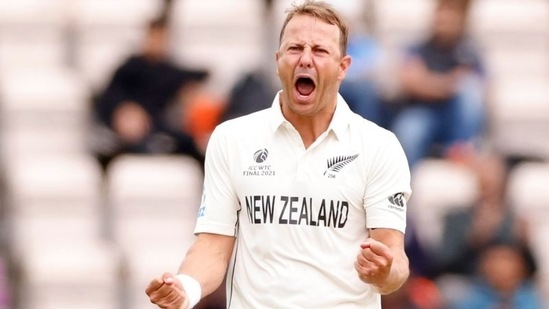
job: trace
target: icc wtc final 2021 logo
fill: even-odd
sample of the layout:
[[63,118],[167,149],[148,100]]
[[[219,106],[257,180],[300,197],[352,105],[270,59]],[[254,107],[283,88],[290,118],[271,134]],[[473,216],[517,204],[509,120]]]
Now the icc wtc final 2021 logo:
[[263,148],[254,152],[253,157],[254,162],[258,164],[250,165],[247,169],[243,171],[243,176],[275,176],[275,172],[270,165],[265,163],[269,157],[269,151],[265,148]]

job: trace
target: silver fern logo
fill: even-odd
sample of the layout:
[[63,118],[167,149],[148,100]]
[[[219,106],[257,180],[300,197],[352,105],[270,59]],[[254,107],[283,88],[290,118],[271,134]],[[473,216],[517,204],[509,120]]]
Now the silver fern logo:
[[328,172],[328,177],[331,178],[335,178],[335,173],[339,172],[342,168],[346,166],[356,159],[359,155],[360,154],[354,154],[356,155],[346,156],[338,156],[331,158],[327,160],[327,169],[324,173],[325,176]]

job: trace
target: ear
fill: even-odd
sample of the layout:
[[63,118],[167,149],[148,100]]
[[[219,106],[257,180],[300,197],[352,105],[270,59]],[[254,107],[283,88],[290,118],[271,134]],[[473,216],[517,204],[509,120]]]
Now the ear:
[[275,60],[277,63],[276,75],[279,76],[278,63],[278,62],[280,58],[279,52],[278,49],[275,53]]
[[341,59],[338,77],[339,80],[343,80],[344,79],[349,68],[351,64],[352,60],[350,55],[346,55]]

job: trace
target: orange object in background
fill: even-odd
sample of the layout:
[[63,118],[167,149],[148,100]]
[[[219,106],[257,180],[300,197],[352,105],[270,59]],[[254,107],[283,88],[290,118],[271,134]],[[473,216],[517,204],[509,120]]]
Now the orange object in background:
[[218,125],[225,107],[225,102],[222,100],[217,98],[210,94],[202,93],[195,96],[192,101],[188,103],[186,111],[183,116],[182,123],[184,130],[193,136],[199,147],[204,152],[210,136],[214,129]]

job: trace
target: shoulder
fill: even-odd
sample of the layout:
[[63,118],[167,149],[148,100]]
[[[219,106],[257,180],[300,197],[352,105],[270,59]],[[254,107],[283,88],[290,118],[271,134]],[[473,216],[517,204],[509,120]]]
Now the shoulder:
[[376,169],[382,168],[388,164],[398,164],[402,163],[403,167],[408,167],[406,157],[402,147],[399,141],[394,133],[376,124],[357,115],[352,117],[349,128],[350,142],[356,145],[360,148],[360,152],[364,154],[364,159],[370,167],[370,165]]
[[362,154],[364,154],[363,159],[366,165],[372,170],[379,171],[383,173],[394,168],[404,173],[409,173],[409,168],[407,159],[401,144],[394,133],[370,121],[359,116],[350,122],[350,128],[351,142],[359,147]]
[[130,56],[118,66],[117,73],[119,74],[123,74],[124,76],[134,78],[135,76],[139,76],[143,74],[148,71],[149,66],[146,59],[142,55],[138,54],[135,54]]
[[140,66],[145,64],[146,62],[145,58],[143,56],[136,54],[129,56],[123,64],[125,66],[131,66],[129,67],[136,66]]
[[383,144],[388,143],[392,143],[397,141],[395,134],[387,129],[384,128],[369,120],[368,120],[357,114],[353,114],[350,120],[350,126],[351,134],[356,134],[360,136],[366,146],[370,147],[374,144],[380,143]]

